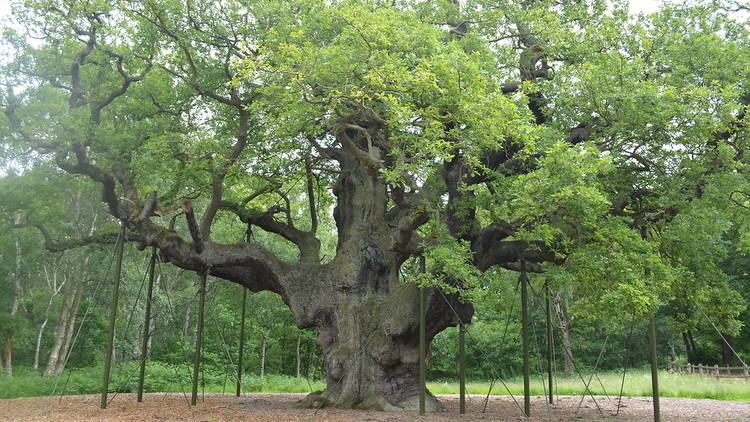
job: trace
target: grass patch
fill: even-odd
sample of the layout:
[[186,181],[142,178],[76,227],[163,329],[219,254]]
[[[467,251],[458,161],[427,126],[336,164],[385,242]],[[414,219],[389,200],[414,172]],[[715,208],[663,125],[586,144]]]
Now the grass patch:
[[[95,394],[101,391],[102,367],[67,370],[61,377],[43,378],[38,371],[27,368],[17,368],[13,377],[0,377],[0,398],[48,396],[55,390],[55,394]],[[750,381],[697,375],[684,375],[665,372],[660,372],[660,388],[662,397],[674,397],[742,401],[750,401]],[[171,365],[158,362],[149,362],[146,373],[145,392],[190,392],[192,365]],[[325,382],[280,375],[269,375],[262,377],[246,374],[243,378],[243,392],[294,393],[307,393],[325,388]],[[132,362],[114,366],[110,385],[110,392],[134,393],[137,389],[137,363]],[[206,369],[203,378],[204,385],[199,385],[199,391],[214,393],[232,393],[235,388],[235,376],[221,371]],[[626,375],[623,396],[649,396],[651,392],[650,371],[631,371]],[[611,372],[599,374],[599,381],[594,377],[591,387],[592,394],[618,396],[622,373]],[[585,391],[579,377],[562,377],[557,379],[555,393],[561,395],[582,395]],[[428,387],[434,394],[458,394],[458,384],[455,380],[429,382]],[[487,395],[489,381],[467,381],[467,393]],[[520,377],[504,380],[513,395],[523,395],[523,383]],[[541,376],[532,377],[531,394],[540,396],[546,393]],[[501,383],[496,383],[492,391],[493,395],[505,395],[509,393]],[[586,379],[591,374],[583,374]]]
[[[678,374],[661,371],[659,375],[660,393],[662,397],[669,397],[745,401],[750,401],[750,380],[726,378],[718,378],[707,376]],[[651,382],[650,371],[640,371],[629,371],[626,376],[623,391],[623,396],[651,396]],[[593,378],[590,389],[594,395],[619,396],[622,373],[611,372],[599,374],[599,379]],[[560,377],[556,382],[554,392],[560,395],[582,395],[586,391],[579,377]],[[457,381],[429,382],[428,387],[434,394],[458,394],[459,389]],[[467,382],[466,387],[469,394],[488,394],[489,381],[475,382]],[[531,394],[540,396],[545,394],[546,375],[543,381],[539,376],[531,378]],[[504,380],[513,395],[523,395],[523,380],[519,377]],[[508,391],[499,381],[492,389],[492,395],[507,395]],[[590,374],[583,374],[587,382]]]

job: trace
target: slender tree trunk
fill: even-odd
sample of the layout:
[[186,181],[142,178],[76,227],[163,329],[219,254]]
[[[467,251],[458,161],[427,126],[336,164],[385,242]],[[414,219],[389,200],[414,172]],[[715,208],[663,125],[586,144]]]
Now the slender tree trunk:
[[677,355],[675,346],[674,342],[670,341],[669,340],[668,344],[670,348],[671,358],[671,359],[673,362],[677,361],[678,356]]
[[554,304],[555,310],[560,324],[561,332],[561,343],[563,350],[563,357],[564,371],[566,375],[571,375],[574,371],[574,364],[570,336],[570,321],[565,312],[562,295],[562,291],[558,291],[555,295]]
[[306,357],[305,368],[305,377],[309,379],[311,375],[312,364],[313,346],[308,344],[306,353],[307,359]]
[[299,378],[301,373],[300,371],[301,369],[301,359],[300,350],[302,334],[300,333],[297,338],[296,349],[296,377]]
[[64,333],[64,340],[60,355],[61,359],[58,359],[58,365],[55,372],[58,374],[62,372],[66,363],[66,359],[70,353],[71,346],[74,335],[74,330],[82,295],[84,291],[84,286],[81,284],[75,286],[73,300],[67,320],[67,322]]
[[700,359],[693,335],[691,330],[687,330],[687,338],[690,344],[691,349],[693,354],[692,360],[696,363],[701,363],[697,361],[701,360]]
[[192,306],[187,306],[187,308],[185,314],[183,325],[183,336],[186,338],[191,336],[190,330],[191,310]]
[[11,335],[6,336],[5,349],[5,376],[12,376],[12,346],[13,336]]
[[[16,265],[14,277],[15,289],[14,299],[12,303],[10,315],[14,316],[17,314],[23,292],[21,284],[21,252],[20,241],[16,240],[15,244],[16,248]],[[8,376],[12,376],[13,369],[12,364],[13,342],[14,332],[11,331],[6,334],[5,345],[5,374]]]
[[723,334],[724,339],[726,339],[726,343],[720,336],[719,340],[721,345],[722,350],[723,364],[725,365],[732,366],[736,364],[736,358],[732,348],[734,348],[734,339],[731,335]]
[[270,328],[263,327],[262,330],[263,330],[261,348],[260,374],[261,377],[264,377],[265,373],[266,350],[268,337],[270,332]]
[[687,334],[687,332],[683,332],[682,335],[682,339],[685,346],[688,363],[694,363],[694,353],[691,347]]
[[282,335],[282,337],[280,345],[280,354],[279,370],[278,374],[283,375],[285,374],[285,368],[284,368],[286,348],[287,344],[287,334],[285,331]]
[[49,313],[45,312],[45,317],[39,329],[36,342],[34,355],[33,368],[38,370],[39,362],[39,357],[41,345],[41,342],[45,328],[48,323],[48,314]]
[[45,309],[44,319],[39,329],[35,348],[33,368],[38,370],[42,336],[49,320],[49,315],[54,299],[60,292],[67,280],[66,278],[63,279],[63,283],[59,286],[57,284],[57,276],[58,272],[56,266],[51,278],[45,265],[44,271],[47,283],[52,289],[52,293]]
[[[44,375],[49,376],[59,375],[64,368],[74,333],[75,322],[80,304],[81,297],[85,289],[84,279],[90,262],[90,255],[87,254],[83,260],[79,269],[79,276],[65,277],[63,283],[63,301],[55,331],[55,340],[51,349]],[[81,190],[77,194],[74,218],[74,224],[80,223],[81,211]],[[95,230],[98,213],[95,213],[88,231],[88,235],[92,236]],[[69,267],[72,273],[75,266],[71,263]]]
[[55,340],[51,349],[50,352],[45,372],[45,376],[52,376],[57,375],[58,362],[60,359],[63,346],[65,342],[65,335],[67,324],[67,320],[69,316],[69,312],[73,299],[74,294],[71,281],[68,281],[63,288],[63,301],[60,312],[58,321],[55,330]]

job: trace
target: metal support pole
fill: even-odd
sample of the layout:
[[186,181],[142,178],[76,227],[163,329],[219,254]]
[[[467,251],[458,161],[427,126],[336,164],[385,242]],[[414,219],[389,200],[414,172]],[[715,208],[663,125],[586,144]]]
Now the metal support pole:
[[[658,373],[658,367],[656,345],[656,325],[655,318],[656,310],[651,317],[648,331],[649,345],[652,385],[653,410],[654,414],[654,422],[660,422],[660,409],[659,396]],[[649,231],[645,224],[640,227],[642,239],[648,240],[649,236]],[[651,275],[651,269],[647,266],[644,273],[647,277]]]
[[466,329],[465,325],[461,322],[459,322],[459,355],[458,359],[459,379],[459,390],[460,394],[459,401],[459,406],[460,414],[465,414],[465,395],[466,391],[465,386],[465,333]]
[[652,315],[649,326],[649,339],[650,355],[651,369],[652,389],[654,422],[660,422],[660,407],[659,396],[658,373],[657,355],[656,346],[656,327],[655,316]]
[[553,402],[553,374],[552,370],[553,352],[553,334],[551,316],[550,293],[549,281],[547,280],[545,283],[546,315],[547,346],[547,361],[548,383],[548,401],[551,405]]
[[116,259],[114,271],[114,285],[111,302],[107,348],[105,353],[104,366],[104,373],[102,390],[100,408],[107,409],[107,399],[110,377],[111,363],[114,345],[114,336],[118,302],[124,244],[125,226],[121,222],[121,229],[115,249]]
[[529,326],[528,303],[528,280],[526,270],[526,262],[522,259],[521,264],[522,273],[520,278],[521,290],[522,314],[522,332],[523,354],[523,368],[524,390],[524,411],[526,416],[530,417],[530,387],[529,364]]
[[246,308],[247,292],[247,288],[242,287],[243,292],[242,299],[240,330],[240,332],[238,362],[237,374],[236,395],[238,398],[241,394],[241,381],[244,368],[243,361],[244,350],[245,336],[245,324]]
[[[424,416],[425,414],[426,387],[425,383],[426,377],[426,366],[425,362],[426,346],[426,300],[425,289],[421,287],[419,289],[419,341],[419,415]],[[423,274],[425,271],[425,261],[424,256],[420,256],[420,270]]]
[[202,346],[204,322],[204,310],[206,291],[206,286],[207,272],[203,272],[200,276],[201,280],[199,295],[199,304],[198,319],[196,333],[196,346],[194,358],[194,364],[192,388],[191,405],[197,405],[198,379],[200,370],[202,357]]
[[148,269],[148,279],[149,277],[146,301],[144,326],[143,331],[143,338],[141,352],[140,368],[138,388],[137,398],[137,402],[142,402],[144,389],[145,372],[147,356],[148,340],[150,336],[151,303],[152,301],[153,289],[155,274],[155,267],[157,256],[157,251],[155,247],[153,249]]

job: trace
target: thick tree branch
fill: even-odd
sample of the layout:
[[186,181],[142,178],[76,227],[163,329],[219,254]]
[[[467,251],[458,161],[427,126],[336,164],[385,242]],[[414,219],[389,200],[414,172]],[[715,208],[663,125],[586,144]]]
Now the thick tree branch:
[[94,26],[92,25],[89,31],[85,31],[81,35],[89,36],[86,42],[86,47],[76,55],[71,65],[70,71],[71,77],[71,93],[69,99],[69,105],[73,108],[80,107],[86,103],[81,99],[85,94],[85,92],[81,86],[80,69],[86,62],[87,57],[93,52],[96,44],[96,34]]
[[[343,123],[338,125],[334,130],[334,134],[346,151],[356,160],[372,170],[376,170],[382,167],[384,163],[380,159],[379,151],[372,144],[372,138],[369,132],[361,126],[349,123]],[[368,148],[367,152],[361,150],[347,132],[350,130],[359,133],[367,140]]]
[[136,219],[136,223],[142,221],[152,216],[156,208],[157,204],[157,191],[152,191],[146,201],[144,205]]
[[117,89],[112,91],[104,100],[91,104],[91,120],[96,123],[100,122],[102,110],[111,104],[115,100],[125,94],[132,83],[141,81],[152,68],[152,64],[151,59],[149,59],[145,69],[140,74],[133,76],[129,75],[123,68],[123,63],[125,58],[123,55],[107,50],[101,50],[107,55],[116,59],[116,67],[123,80],[121,86]]
[[210,233],[211,225],[221,205],[223,194],[223,188],[224,180],[230,168],[235,164],[239,157],[247,146],[249,126],[249,112],[243,108],[239,108],[239,123],[236,141],[232,148],[227,154],[221,168],[212,172],[212,188],[211,199],[207,208],[200,221],[199,230],[201,236],[205,239],[210,239]]
[[271,252],[257,244],[245,243],[229,245],[205,241],[203,250],[199,255],[192,246],[173,231],[161,227],[147,220],[132,226],[138,234],[138,240],[141,248],[152,246],[159,249],[162,259],[168,261],[181,268],[197,272],[209,270],[209,274],[241,284],[254,291],[269,290],[288,298],[287,291],[297,280],[297,264],[285,263],[281,261]]
[[[62,240],[55,240],[41,223],[32,225],[41,233],[44,239],[44,245],[47,250],[51,252],[60,252],[85,246],[94,244],[103,245],[111,245],[115,244],[119,236],[119,232],[95,233],[91,233],[85,236],[78,238],[70,238]],[[131,233],[126,233],[125,241],[131,241],[138,238]]]
[[343,151],[337,148],[323,147],[312,135],[306,135],[307,139],[310,143],[316,150],[321,156],[330,158],[336,160],[340,162],[344,160],[345,158]]
[[290,225],[277,221],[273,216],[275,213],[284,211],[281,207],[275,206],[265,212],[259,212],[248,209],[227,201],[221,201],[221,208],[229,211],[235,214],[243,222],[249,225],[254,225],[268,232],[276,234],[295,244],[300,250],[301,258],[303,262],[315,263],[319,262],[320,243],[313,233],[300,230]]
[[193,210],[192,204],[187,200],[184,204],[185,216],[187,221],[189,232],[192,238],[195,251],[199,254],[203,251],[204,247],[203,240],[201,237]]
[[314,236],[317,231],[318,225],[318,219],[316,205],[316,201],[314,191],[314,176],[312,172],[310,160],[309,156],[305,158],[305,165],[307,188],[307,192],[311,222],[311,229],[310,231]]
[[3,109],[3,112],[8,120],[11,130],[21,137],[22,140],[33,150],[45,153],[53,151],[58,147],[58,144],[53,142],[47,142],[34,137],[25,130],[22,122],[15,112],[19,106],[17,100],[14,95],[11,87],[7,87],[6,103]]
[[109,209],[109,213],[117,218],[123,218],[116,192],[116,188],[115,179],[98,167],[91,164],[89,160],[84,146],[80,144],[74,144],[73,148],[76,156],[76,162],[72,163],[67,160],[67,152],[59,152],[56,157],[56,163],[62,169],[72,174],[78,174],[87,176],[102,185],[102,201],[106,203]]

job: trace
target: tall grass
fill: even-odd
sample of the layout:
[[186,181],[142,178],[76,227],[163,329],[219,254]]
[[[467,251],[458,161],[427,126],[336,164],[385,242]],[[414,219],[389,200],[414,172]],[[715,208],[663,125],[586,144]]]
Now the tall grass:
[[[100,367],[68,370],[59,378],[44,378],[36,371],[25,368],[17,368],[13,377],[0,377],[0,398],[49,396],[57,383],[55,394],[95,394],[101,391],[102,371]],[[695,375],[684,375],[665,372],[659,372],[661,396],[706,399],[750,401],[750,381]],[[191,387],[191,365],[170,365],[151,361],[148,366],[145,387],[146,392],[189,392]],[[325,383],[321,381],[278,375],[259,376],[246,374],[243,378],[243,392],[303,393],[325,389]],[[233,373],[206,369],[199,390],[214,393],[232,393],[235,388],[235,378]],[[115,366],[110,383],[110,392],[135,392],[137,388],[136,362]],[[651,394],[650,371],[628,371],[622,395],[631,396],[647,396]],[[601,374],[593,379],[590,388],[593,394],[617,396],[620,389],[621,373],[611,372]],[[585,390],[579,377],[560,377],[555,381],[554,392],[559,395],[583,395]],[[428,382],[428,387],[434,394],[458,394],[457,380]],[[467,381],[467,393],[487,395],[489,381]],[[523,383],[520,377],[504,380],[513,395],[523,395]],[[531,395],[543,395],[547,393],[541,376],[532,377]],[[504,395],[509,393],[499,381],[493,386],[492,394]],[[583,374],[587,381],[590,374]]]
[[[743,401],[750,401],[750,381],[734,378],[717,378],[708,376],[676,374],[662,371],[659,375],[660,396],[673,397]],[[624,396],[651,396],[651,376],[649,371],[640,370],[638,371],[628,371],[622,391]],[[595,395],[619,396],[623,373],[610,372],[599,374],[591,380],[590,391]],[[581,395],[586,392],[580,377],[560,377],[553,382],[553,392],[558,395]],[[499,381],[493,386],[492,394],[507,395],[509,390],[514,395],[523,395],[523,380],[519,377],[504,380],[508,390]],[[428,383],[428,387],[434,394],[458,394],[458,381],[449,381]],[[546,374],[542,379],[538,376],[531,378],[531,395],[546,395]],[[487,394],[490,383],[486,381],[478,382],[467,382],[467,393],[472,394]],[[590,374],[583,374],[584,379],[588,382]]]

